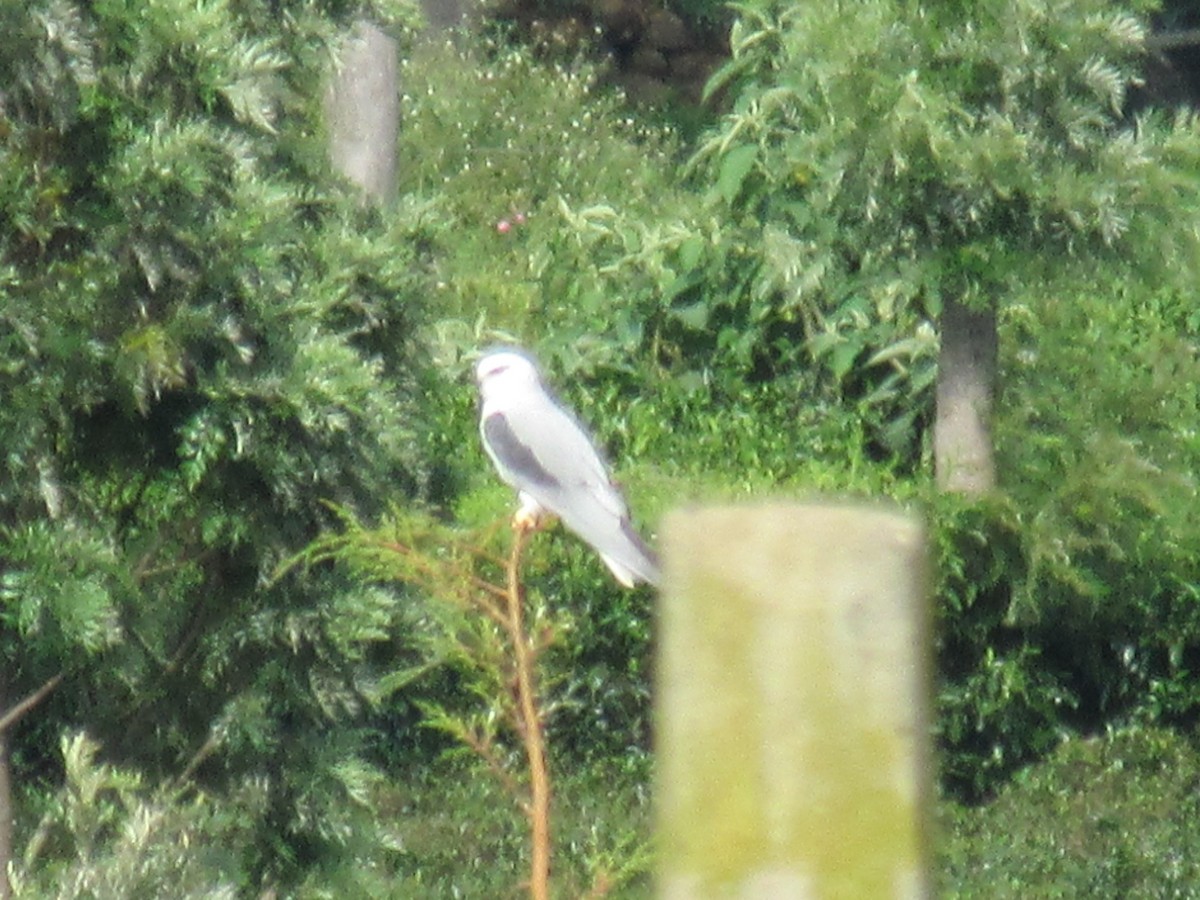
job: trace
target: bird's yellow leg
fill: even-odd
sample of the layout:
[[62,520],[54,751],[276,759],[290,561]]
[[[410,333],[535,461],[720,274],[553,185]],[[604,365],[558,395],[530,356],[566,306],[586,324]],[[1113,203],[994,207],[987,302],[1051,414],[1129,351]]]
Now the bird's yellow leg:
[[530,532],[550,527],[554,524],[556,517],[523,493],[521,496],[522,504],[513,516],[512,521],[512,529],[519,531]]
[[539,525],[539,519],[536,513],[528,510],[522,507],[512,516],[512,528],[516,531],[533,531],[537,529]]

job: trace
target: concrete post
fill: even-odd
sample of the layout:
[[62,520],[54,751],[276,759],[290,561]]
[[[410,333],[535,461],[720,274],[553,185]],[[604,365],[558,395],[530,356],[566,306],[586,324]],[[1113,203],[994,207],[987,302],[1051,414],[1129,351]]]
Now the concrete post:
[[830,505],[770,504],[684,510],[670,515],[664,526],[665,591],[661,601],[657,704],[658,896],[667,900],[736,897],[756,900],[822,898],[923,898],[930,895],[927,864],[929,643],[923,529],[909,517],[876,508]]

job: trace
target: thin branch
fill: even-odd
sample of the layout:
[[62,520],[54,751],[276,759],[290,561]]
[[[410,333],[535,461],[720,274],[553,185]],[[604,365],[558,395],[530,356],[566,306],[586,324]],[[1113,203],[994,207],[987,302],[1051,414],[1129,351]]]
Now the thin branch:
[[592,886],[582,900],[598,900],[608,896],[613,886],[612,881],[609,875],[606,871],[601,870],[595,874]]
[[174,779],[173,786],[175,790],[182,790],[191,780],[195,773],[203,763],[213,755],[221,747],[221,741],[216,734],[210,733],[201,746],[178,776]]
[[40,687],[10,708],[0,718],[0,734],[5,732],[51,693],[62,682],[64,675],[60,672],[49,679]]
[[187,630],[178,641],[172,654],[163,667],[162,674],[171,675],[180,670],[194,649],[200,642],[206,631],[207,623],[211,620],[211,616],[201,615],[207,612],[203,604],[198,604],[193,608],[191,618]]
[[1193,28],[1156,33],[1149,35],[1146,40],[1147,47],[1154,50],[1166,50],[1183,48],[1200,44],[1200,29]]
[[[405,557],[419,570],[421,574],[433,581],[438,573],[438,568],[427,561],[411,547],[398,541],[386,540],[377,540],[376,545]],[[465,578],[475,587],[484,592],[502,599],[508,597],[505,590],[483,579],[462,567],[455,564],[453,568],[456,574]]]
[[550,845],[550,786],[543,729],[536,693],[534,652],[527,635],[523,618],[524,594],[520,581],[520,562],[531,531],[517,525],[507,573],[509,622],[508,629],[516,666],[518,715],[521,723],[520,733],[525,749],[530,775],[530,798],[527,810],[531,829],[531,863],[529,887],[532,900],[547,900],[549,895]]
[[508,793],[526,805],[522,799],[524,792],[522,786],[505,765],[496,752],[492,743],[479,735],[474,729],[466,728],[458,736],[479,758],[483,760],[494,775]]
[[[467,602],[477,607],[498,625],[507,628],[507,617],[504,611],[496,601],[507,604],[508,592],[459,565],[451,564],[454,572],[480,593],[471,596]],[[398,541],[386,540],[378,540],[376,546],[402,556],[425,577],[427,586],[435,586],[439,583],[437,577],[439,570],[435,565],[428,562],[411,547]]]
[[471,555],[476,559],[484,562],[496,568],[505,568],[508,561],[507,555],[498,554],[487,548],[494,542],[495,534],[505,526],[506,520],[502,518],[496,520],[486,527],[475,542],[470,548]]

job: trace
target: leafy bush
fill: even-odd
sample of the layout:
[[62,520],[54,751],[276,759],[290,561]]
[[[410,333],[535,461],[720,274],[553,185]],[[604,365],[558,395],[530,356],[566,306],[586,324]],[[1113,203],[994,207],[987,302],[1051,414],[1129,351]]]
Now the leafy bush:
[[1062,4],[982,2],[928,8],[871,0],[835,4],[775,2],[741,4],[731,36],[732,57],[708,89],[730,89],[735,106],[699,147],[691,164],[721,215],[735,299],[706,298],[706,308],[728,305],[737,339],[717,348],[725,365],[775,374],[814,364],[856,401],[881,442],[910,457],[919,454],[923,410],[929,407],[937,342],[931,324],[949,302],[994,309],[1021,287],[1028,262],[1062,256],[1152,258],[1187,273],[1199,254],[1194,228],[1179,228],[1168,208],[1187,216],[1196,202],[1196,125],[1187,117],[1165,124],[1150,116],[1133,127],[1122,118],[1126,89],[1136,81],[1146,25],[1135,16],[1146,4],[1123,9],[1101,0]]
[[[407,780],[388,798],[385,808],[394,816],[402,848],[394,878],[388,884],[389,895],[488,897],[513,895],[525,874],[521,843],[513,838],[522,830],[519,815],[494,780],[476,767],[457,760],[411,769]],[[551,761],[560,800],[556,807],[554,876],[556,884],[565,896],[651,897],[648,850],[651,811],[644,770],[633,772],[600,764],[584,768],[566,757]]]
[[[13,896],[71,900],[97,897],[170,896],[182,898],[232,898],[238,896],[239,876],[238,844],[247,837],[243,830],[248,819],[223,816],[218,805],[203,795],[186,797],[184,791],[165,786],[150,789],[136,771],[117,768],[97,762],[98,745],[83,734],[65,735],[61,743],[66,776],[62,788],[53,796],[14,873]],[[246,811],[262,803],[264,793],[248,783],[241,799]]]
[[937,892],[946,898],[1055,896],[1068,897],[1141,897],[1192,896],[1200,877],[1200,791],[1200,755],[1187,740],[1171,732],[1154,729],[1130,729],[1095,739],[1065,741],[1047,760],[1020,773],[991,804],[980,808],[942,807]]
[[1103,271],[1090,276],[1070,271],[1063,282],[1030,290],[1004,313],[1004,393],[996,428],[1003,492],[982,504],[937,497],[932,510],[937,526],[941,730],[947,779],[968,794],[989,790],[1004,773],[1049,749],[1070,729],[1095,730],[1117,720],[1185,724],[1195,721],[1200,702],[1197,672],[1200,624],[1196,471],[1200,471],[1200,444],[1189,425],[1200,411],[1193,386],[1200,357],[1182,329],[1195,311],[1186,296]]
[[[325,500],[373,511],[389,497],[432,494],[437,472],[417,398],[442,384],[416,342],[428,286],[406,218],[388,226],[340,188],[323,165],[318,98],[339,9],[260,2],[87,4],[51,0],[0,11],[0,73],[5,75],[0,149],[0,426],[8,449],[0,459],[0,647],[5,710],[25,696],[45,697],[11,737],[14,783],[29,809],[63,771],[52,751],[62,730],[85,727],[119,769],[166,781],[186,774],[245,815],[239,859],[245,884],[283,883],[350,845],[354,810],[345,767],[362,749],[360,683],[371,675],[364,648],[382,643],[381,636],[329,625],[327,610],[369,619],[376,597],[335,578],[269,584],[274,568],[331,520]],[[266,801],[246,804],[238,786],[260,778]],[[22,813],[19,834],[33,827]]]
[[437,302],[443,318],[429,330],[438,357],[453,361],[495,332],[538,347],[545,359],[554,358],[565,374],[623,376],[627,390],[641,379],[666,373],[694,387],[716,379],[735,389],[745,372],[725,372],[705,354],[741,340],[724,305],[740,303],[738,286],[725,274],[726,264],[744,252],[716,215],[680,185],[676,170],[683,150],[672,130],[641,121],[623,106],[620,96],[599,87],[595,70],[586,61],[538,62],[522,51],[487,42],[478,47],[427,46],[404,65],[401,202],[419,211],[427,228],[429,258],[440,288]]
[[[1188,387],[1200,373],[1200,355],[1184,329],[1195,308],[1186,293],[1146,286],[1139,278],[1079,278],[1075,286],[1042,302],[1014,307],[1010,315],[1013,326],[1012,371],[1006,390],[1008,414],[998,432],[1002,457],[1021,474],[1010,490],[1022,513],[1029,563],[1026,578],[1019,582],[1013,612],[1016,621],[1034,623],[1059,636],[1056,657],[1068,659],[1081,676],[1077,692],[1084,709],[1103,715],[1131,712],[1174,720],[1193,717],[1200,706],[1200,687],[1194,680],[1200,646],[1195,588],[1200,581],[1196,471],[1200,471],[1200,441],[1188,424],[1200,413],[1200,402]],[[1049,402],[1070,393],[1071,404]]]

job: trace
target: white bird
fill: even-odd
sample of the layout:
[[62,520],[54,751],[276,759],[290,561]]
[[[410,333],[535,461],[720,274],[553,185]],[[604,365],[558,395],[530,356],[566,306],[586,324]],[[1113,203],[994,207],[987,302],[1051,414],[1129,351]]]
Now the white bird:
[[642,581],[657,585],[661,576],[656,556],[632,527],[628,509],[593,441],[572,414],[565,409],[546,386],[532,357],[518,348],[502,348],[487,353],[477,363],[475,373],[481,395],[480,428],[483,445],[503,481],[517,490],[522,505],[513,519],[516,527],[531,528],[550,513],[596,551],[620,584],[630,588]]

